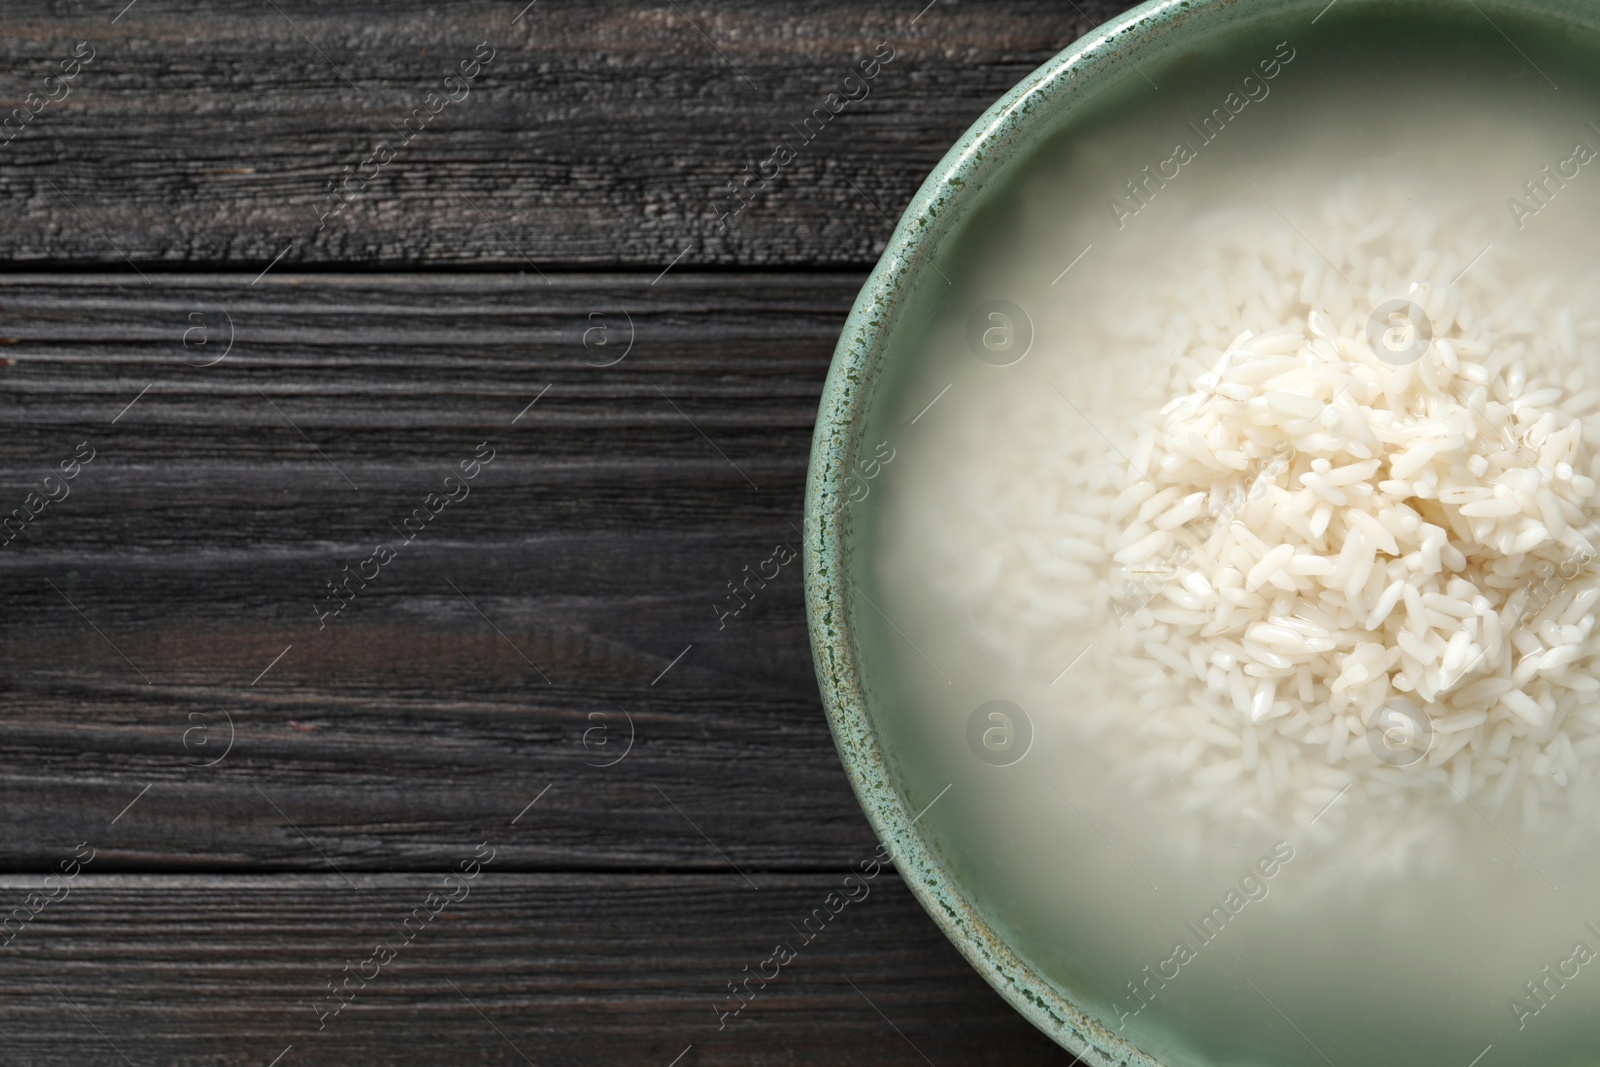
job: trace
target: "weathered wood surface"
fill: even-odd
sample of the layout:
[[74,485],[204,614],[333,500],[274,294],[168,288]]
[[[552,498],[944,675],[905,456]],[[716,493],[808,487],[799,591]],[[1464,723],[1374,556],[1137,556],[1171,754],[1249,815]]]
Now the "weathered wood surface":
[[[951,143],[995,99],[1088,27],[1127,5],[1111,0],[1014,0],[977,4],[808,0],[779,5],[748,0],[665,3],[421,3],[199,2],[60,1],[7,11],[0,47],[4,110],[62,91],[0,150],[0,261],[24,265],[48,262],[186,270],[264,265],[283,252],[286,266],[487,267],[513,270],[682,266],[864,267],[874,260],[904,204]],[[783,140],[796,157],[753,192],[750,206],[730,219],[729,183],[772,156]],[[93,57],[69,83],[45,82],[86,41]],[[444,82],[484,44],[494,51],[469,83]],[[864,88],[842,81],[877,55],[894,56]],[[330,182],[348,194],[327,200]]]
[[[105,869],[434,869],[480,826],[514,814],[547,786],[540,834],[505,845],[508,869],[729,869],[707,838],[745,869],[826,869],[850,861],[871,839],[833,750],[815,688],[795,559],[736,616],[720,618],[714,604],[734,605],[726,586],[798,540],[804,474],[818,390],[858,276],[563,276],[296,277],[236,278],[0,277],[0,315],[12,364],[0,374],[0,517],[6,517],[85,441],[95,457],[0,552],[7,610],[0,618],[0,810],[7,822],[0,858],[15,869],[45,862],[65,839],[102,839]],[[406,546],[402,525],[484,441],[496,458]],[[378,574],[336,617],[327,585],[348,567]],[[395,548],[389,565],[362,567],[380,541]]]
[[[212,876],[94,875],[99,857],[69,886],[67,899],[46,906],[0,953],[0,1014],[5,1030],[4,1062],[67,1067],[265,1065],[284,1052],[280,1067],[326,1064],[630,1064],[687,1067],[785,1065],[1065,1064],[1073,1062],[991,991],[934,927],[891,870],[851,887],[858,899],[824,922],[813,918],[809,944],[795,930],[842,882],[838,875],[765,875],[755,890],[733,875],[505,875],[483,867],[475,880],[445,887],[440,875],[356,875],[352,886],[336,875]],[[458,844],[453,858],[468,859],[482,840],[498,848],[546,830],[532,815],[513,828],[501,822]],[[726,986],[745,980],[746,969],[773,975],[736,1016],[718,1017],[740,1003]],[[3,877],[0,898],[22,902],[39,879]],[[338,982],[350,1003],[332,1015],[327,983]],[[768,963],[780,942],[797,953],[781,970]],[[403,925],[416,908],[438,915]],[[434,892],[461,898],[441,907]]]
[[[1122,2],[890,3],[370,3],[54,1],[4,13],[0,113],[60,91],[64,61],[78,76],[0,147],[0,357],[0,520],[24,507],[83,441],[95,456],[21,531],[0,531],[0,871],[9,908],[85,841],[94,864],[0,952],[0,1060],[25,1064],[586,1063],[704,1064],[1063,1063],[1066,1058],[987,989],[888,872],[722,1033],[713,1008],[875,843],[834,756],[812,677],[796,563],[719,629],[727,585],[795,535],[816,400],[843,315],[903,206],[958,133],[1012,84]],[[492,869],[323,1033],[309,1004],[484,839],[498,849]],[[315,606],[344,564],[356,568],[484,441],[496,459],[322,629]],[[783,139],[797,152],[735,215],[728,187]],[[846,75],[876,58],[868,94],[817,120]],[[468,91],[443,80],[482,55]],[[437,110],[413,138],[404,125],[415,109]]]

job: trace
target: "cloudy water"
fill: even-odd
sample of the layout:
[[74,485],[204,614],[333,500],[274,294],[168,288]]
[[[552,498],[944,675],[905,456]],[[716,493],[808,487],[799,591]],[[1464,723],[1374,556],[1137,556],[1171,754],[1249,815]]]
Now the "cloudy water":
[[1574,33],[1494,13],[1501,34],[1467,4],[1444,22],[1349,2],[1126,69],[1108,102],[1023,157],[944,249],[916,298],[862,438],[851,483],[855,580],[872,599],[853,612],[875,710],[914,811],[951,787],[919,822],[991,920],[1035,965],[1123,1036],[1171,1065],[1590,1064],[1600,996],[1600,685],[1590,637],[1596,602],[1594,448],[1599,439],[1600,335],[1600,95]]

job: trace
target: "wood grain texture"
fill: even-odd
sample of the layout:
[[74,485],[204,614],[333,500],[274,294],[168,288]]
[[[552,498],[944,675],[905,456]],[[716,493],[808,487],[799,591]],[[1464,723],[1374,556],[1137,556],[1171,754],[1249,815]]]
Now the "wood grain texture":
[[[0,261],[188,270],[263,265],[287,250],[284,265],[542,270],[679,266],[865,267],[875,260],[904,204],[948,147],[1000,95],[1093,24],[1130,5],[1113,0],[1008,0],[979,4],[811,0],[775,5],[753,1],[539,3],[517,18],[524,1],[355,3],[141,0],[112,23],[123,2],[89,5],[59,1],[8,14],[0,45],[3,110],[57,87],[44,81],[82,40],[95,50],[63,100],[48,104],[0,153],[0,191],[9,209],[0,237]],[[729,184],[773,155],[780,140],[795,153],[731,220]],[[876,53],[894,57],[835,114],[827,97]],[[486,42],[494,54],[466,88],[443,81]],[[325,199],[336,181],[349,196]]]
[[[1075,1062],[1004,1004],[946,942],[890,870],[852,886],[858,901],[796,932],[842,883],[838,875],[768,875],[752,890],[736,875],[507,875],[492,872],[497,862],[448,892],[462,899],[439,908],[436,918],[396,928],[444,887],[439,875],[357,875],[351,885],[336,876],[149,876],[80,874],[66,899],[46,907],[0,953],[6,1061],[47,1066],[267,1064],[286,1050],[283,1065],[421,1063],[492,1065],[622,1063],[677,1067],[886,1064],[1066,1065]],[[733,1017],[718,1015],[739,1003],[727,985],[764,970],[780,942],[797,955]],[[496,846],[545,832],[542,823],[526,821],[515,829],[502,825],[456,846],[463,859],[486,837]],[[0,877],[0,899],[22,901],[39,880]],[[328,982],[342,982],[352,966],[348,1006],[329,1016]],[[394,955],[380,966],[373,957],[380,943]]]
[[[817,393],[858,276],[589,276],[300,277],[283,272],[263,279],[171,277],[149,286],[115,277],[0,278],[10,366],[0,373],[0,517],[6,517],[85,441],[96,457],[0,551],[6,609],[0,623],[0,809],[12,829],[0,841],[0,863],[32,869],[78,839],[101,840],[103,869],[434,870],[475,827],[509,818],[541,791],[542,833],[506,846],[507,869],[821,869],[847,862],[872,840],[836,758],[814,684],[796,559],[733,617],[727,586],[796,540]],[[407,520],[484,441],[497,457],[406,544]],[[380,572],[336,617],[327,585],[348,567]],[[392,563],[362,568],[380,542],[396,547]]]
[[[729,584],[795,539],[817,397],[845,313],[904,205],[950,144],[994,100],[1122,0],[891,3],[603,0],[590,4],[52,0],[4,16],[0,116],[40,91],[83,41],[94,51],[69,89],[0,146],[0,524],[0,872],[0,903],[1,918],[83,841],[97,850],[91,867],[11,939],[0,925],[0,1061],[30,1065],[213,1064],[1070,1064],[987,988],[887,870],[726,1028],[729,983],[758,968],[876,844],[838,764],[814,684],[796,561],[719,623]],[[322,1031],[313,1005],[345,965],[361,961],[484,840],[495,863]],[[330,579],[405,540],[347,607],[320,622]],[[782,140],[798,151],[736,214],[729,187]],[[817,122],[844,76],[892,48],[863,98]],[[436,109],[427,98],[485,42],[493,51],[462,98]],[[429,500],[485,442],[495,453],[457,504]],[[95,456],[67,483],[59,472],[82,442]]]

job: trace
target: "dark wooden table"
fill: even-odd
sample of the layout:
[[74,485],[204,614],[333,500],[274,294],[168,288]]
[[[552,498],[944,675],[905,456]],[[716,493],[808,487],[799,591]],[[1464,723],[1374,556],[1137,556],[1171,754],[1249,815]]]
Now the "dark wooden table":
[[[7,8],[0,164],[0,339],[0,564],[5,599],[0,723],[0,1062],[22,1064],[1055,1064],[1072,1062],[989,990],[888,872],[734,1017],[731,991],[876,845],[836,758],[814,684],[797,566],[787,568],[737,618],[716,616],[727,583],[796,537],[815,404],[847,308],[907,200],[949,144],[1006,88],[1121,4],[890,2],[308,3],[303,0],[93,0]],[[813,118],[848,75],[877,56],[865,97]],[[730,191],[781,139],[798,149],[776,177]]]

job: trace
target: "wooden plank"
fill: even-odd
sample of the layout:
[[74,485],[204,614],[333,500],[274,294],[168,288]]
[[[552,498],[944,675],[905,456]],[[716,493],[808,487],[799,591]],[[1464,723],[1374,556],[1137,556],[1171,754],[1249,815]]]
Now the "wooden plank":
[[[0,1017],[8,1060],[38,1065],[199,1064],[516,1064],[784,1065],[1067,1064],[1075,1063],[989,990],[919,908],[891,869],[851,884],[854,901],[828,912],[828,895],[844,884],[840,875],[766,875],[753,890],[736,875],[510,875],[495,872],[499,856],[472,879],[445,884],[441,875],[356,875],[353,886],[335,876],[97,876],[98,857],[26,925],[15,924],[0,977]],[[542,823],[490,829],[456,843],[453,861],[504,849],[513,837],[542,835]],[[22,904],[39,879],[0,877],[0,900]],[[774,977],[736,1000],[727,985],[745,980],[745,968]],[[328,986],[335,981],[348,1003],[334,1014]],[[771,962],[780,942],[795,954],[781,969]]]
[[[98,840],[104,869],[394,870],[436,866],[475,827],[508,819],[539,794],[541,833],[505,846],[506,869],[804,870],[836,867],[873,840],[838,764],[814,686],[797,561],[785,565],[739,616],[719,617],[731,583],[796,543],[812,419],[832,345],[860,276],[569,276],[298,276],[282,271],[250,285],[249,276],[171,277],[149,286],[122,277],[0,276],[9,365],[0,375],[0,518],[25,505],[28,492],[65,492],[0,547],[0,816],[0,865],[35,870],[69,842]],[[427,501],[484,441],[496,454],[452,505]],[[378,574],[334,617],[327,585],[348,567]],[[84,443],[95,453],[72,481],[43,480]],[[581,344],[594,312],[609,316],[611,345]],[[393,546],[393,561],[366,566],[379,542]]]
[[[0,237],[0,260],[163,270],[293,265],[468,266],[518,270],[716,265],[864,267],[876,259],[898,213],[945,150],[990,103],[1091,25],[1130,5],[1118,0],[1011,0],[975,5],[804,0],[777,8],[754,0],[703,0],[675,5],[622,0],[579,5],[452,4],[426,2],[137,4],[81,5],[59,1],[8,14],[0,54],[11,75],[0,89],[3,110],[24,106],[31,92],[38,111],[0,151],[0,191],[10,206]],[[780,140],[795,158],[750,181],[750,206],[739,211],[729,185],[774,157]],[[843,79],[890,55],[865,85]],[[79,64],[71,82],[45,81],[66,61]],[[445,85],[465,62],[475,78]]]

